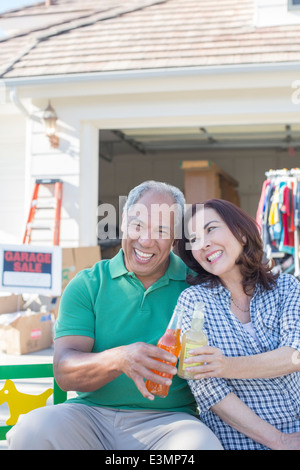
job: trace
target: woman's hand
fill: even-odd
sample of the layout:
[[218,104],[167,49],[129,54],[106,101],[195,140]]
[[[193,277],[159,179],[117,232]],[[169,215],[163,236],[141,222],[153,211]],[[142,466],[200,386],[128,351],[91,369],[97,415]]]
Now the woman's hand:
[[225,423],[247,436],[251,439],[273,450],[300,450],[300,432],[288,434],[283,433],[275,427],[262,419],[233,393],[231,393],[223,399],[211,407],[211,411],[217,414]]
[[229,376],[230,361],[229,357],[223,355],[222,351],[218,348],[210,346],[204,346],[189,351],[189,357],[183,361],[186,365],[191,364],[199,363],[199,365],[190,367],[186,367],[186,369],[195,374],[193,379],[199,379],[211,377],[216,377],[225,378]]
[[188,369],[195,374],[194,378],[198,379],[210,377],[214,377],[234,379],[245,379],[268,378],[278,377],[292,373],[296,371],[300,371],[300,361],[298,357],[299,352],[293,348],[283,346],[274,350],[250,356],[225,356],[220,349],[210,346],[203,347],[194,349],[189,351],[190,358],[185,359],[185,365],[199,363],[199,365]]
[[278,447],[278,450],[300,450],[300,432],[294,432],[296,433],[284,434],[282,432],[280,443]]

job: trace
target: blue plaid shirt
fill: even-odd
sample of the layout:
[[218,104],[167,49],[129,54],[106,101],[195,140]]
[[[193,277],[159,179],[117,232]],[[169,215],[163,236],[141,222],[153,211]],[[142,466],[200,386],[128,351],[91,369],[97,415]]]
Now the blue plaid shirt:
[[[202,285],[192,286],[182,292],[177,303],[185,308],[182,329],[182,334],[190,328],[194,302],[201,301],[206,303],[204,329],[208,337],[209,344],[221,349],[224,355],[231,356],[242,356],[253,355],[272,350],[283,346],[287,346],[300,350],[300,282],[290,274],[283,274],[278,277],[276,286],[270,291],[264,290],[261,286],[257,286],[251,301],[250,308],[251,319],[257,336],[258,341],[251,336],[230,310],[230,292],[221,285],[212,289]],[[188,381],[197,402],[201,416],[201,420],[215,433],[222,443],[224,449],[244,450],[267,449],[262,445],[256,442],[229,426],[210,410],[212,406],[233,392],[259,416],[283,432],[288,433],[300,431],[300,373],[296,372],[291,374],[280,377],[268,379],[235,379],[209,378]]]

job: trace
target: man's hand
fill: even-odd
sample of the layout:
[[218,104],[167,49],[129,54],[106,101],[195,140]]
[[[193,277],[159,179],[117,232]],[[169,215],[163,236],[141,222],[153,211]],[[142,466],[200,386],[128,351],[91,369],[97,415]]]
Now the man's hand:
[[97,390],[124,373],[133,380],[138,389],[144,397],[153,400],[154,396],[148,391],[145,385],[144,379],[148,379],[157,383],[170,385],[171,379],[159,376],[150,369],[166,373],[172,376],[177,373],[177,368],[171,365],[177,362],[177,358],[168,352],[150,344],[140,342],[124,346],[120,346],[97,353],[91,352],[93,347],[94,339],[82,336],[66,336],[55,340],[54,359],[54,368],[56,380],[60,387],[64,390],[73,390],[85,392]]
[[177,373],[177,368],[171,365],[177,362],[177,358],[168,352],[153,345],[141,342],[119,347],[122,350],[120,367],[123,373],[133,380],[138,389],[143,396],[151,401],[155,397],[147,390],[144,379],[148,379],[156,383],[170,385],[172,381],[171,379],[160,376],[151,371],[151,369],[173,375]]

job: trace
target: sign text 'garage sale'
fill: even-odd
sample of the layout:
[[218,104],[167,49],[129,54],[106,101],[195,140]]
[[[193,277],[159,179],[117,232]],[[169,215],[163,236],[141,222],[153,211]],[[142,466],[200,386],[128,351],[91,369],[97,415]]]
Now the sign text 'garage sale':
[[4,251],[4,270],[7,271],[22,272],[45,273],[50,273],[51,271],[52,253],[31,252],[9,251]]
[[40,293],[52,295],[60,295],[61,289],[61,248],[56,246],[46,247],[42,247],[23,245],[0,245],[0,273],[1,279],[0,290],[9,290],[13,293],[23,293],[27,292],[34,293]]

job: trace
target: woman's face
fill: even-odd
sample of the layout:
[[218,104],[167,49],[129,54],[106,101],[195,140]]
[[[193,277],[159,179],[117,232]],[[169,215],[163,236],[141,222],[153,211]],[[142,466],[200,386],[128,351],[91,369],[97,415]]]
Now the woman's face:
[[237,240],[224,221],[214,209],[208,208],[204,208],[202,214],[196,213],[188,223],[189,240],[191,247],[193,256],[198,263],[208,272],[218,276],[226,285],[226,281],[240,279],[241,277],[239,266],[235,264],[243,249],[243,245]]

